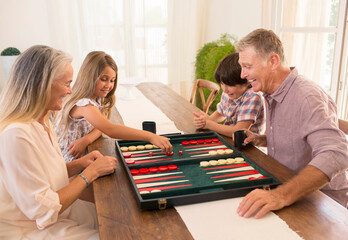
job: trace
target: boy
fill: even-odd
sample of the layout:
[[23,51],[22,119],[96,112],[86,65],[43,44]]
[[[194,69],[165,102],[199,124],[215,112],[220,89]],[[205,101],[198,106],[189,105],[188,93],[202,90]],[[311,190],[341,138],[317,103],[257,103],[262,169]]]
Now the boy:
[[241,67],[238,62],[239,58],[239,53],[231,53],[221,60],[215,71],[215,79],[220,84],[223,91],[220,102],[217,106],[217,110],[212,114],[210,116],[201,111],[199,114],[194,112],[194,124],[197,129],[208,129],[229,137],[231,137],[234,132],[243,129],[249,129],[255,133],[263,133],[264,129],[264,108],[263,104],[264,100],[261,93],[252,92],[250,83],[245,79],[241,79]]

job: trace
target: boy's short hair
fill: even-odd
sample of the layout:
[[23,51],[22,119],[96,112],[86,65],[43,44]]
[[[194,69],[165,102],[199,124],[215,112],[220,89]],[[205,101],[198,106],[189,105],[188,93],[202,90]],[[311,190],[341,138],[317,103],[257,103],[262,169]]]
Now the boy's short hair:
[[219,63],[215,71],[215,76],[214,74],[215,79],[219,84],[223,83],[226,85],[230,86],[234,86],[238,84],[244,84],[248,83],[247,79],[242,79],[241,76],[241,67],[239,63],[238,62],[239,58],[239,54],[237,52],[233,52],[224,57]]

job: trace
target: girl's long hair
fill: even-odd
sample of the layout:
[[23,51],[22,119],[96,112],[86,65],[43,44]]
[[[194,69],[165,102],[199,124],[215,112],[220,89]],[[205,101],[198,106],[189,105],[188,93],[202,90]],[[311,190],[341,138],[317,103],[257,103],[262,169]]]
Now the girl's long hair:
[[109,92],[105,98],[97,99],[101,101],[99,102],[103,108],[101,113],[107,118],[110,119],[112,107],[114,106],[115,102],[115,92],[117,84],[117,80],[118,70],[117,66],[115,62],[111,56],[102,51],[93,51],[88,54],[85,59],[78,73],[77,78],[73,86],[72,90],[72,94],[67,97],[62,110],[60,116],[56,117],[54,121],[59,121],[57,129],[63,130],[60,139],[66,134],[68,127],[70,119],[69,118],[69,113],[73,105],[79,100],[85,98],[92,98],[95,91],[95,87],[100,75],[105,67],[109,66],[114,70],[116,74],[115,83],[113,89]]
[[[36,121],[45,114],[45,112],[51,97],[51,87],[54,80],[61,77],[67,64],[71,63],[72,59],[70,56],[63,52],[47,46],[39,45],[31,47],[22,53],[16,60],[11,70],[8,81],[1,94],[0,103],[0,131],[2,131],[10,124],[15,122],[28,123]],[[47,120],[47,114],[44,119]]]

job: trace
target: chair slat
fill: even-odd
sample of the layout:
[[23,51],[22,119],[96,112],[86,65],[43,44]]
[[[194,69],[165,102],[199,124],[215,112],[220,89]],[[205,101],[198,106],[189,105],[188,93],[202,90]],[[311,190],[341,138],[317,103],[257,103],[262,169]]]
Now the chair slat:
[[[195,100],[197,90],[198,90],[202,104],[202,110],[206,113],[208,113],[209,109],[209,108],[214,100],[218,94],[220,89],[220,86],[217,84],[213,82],[203,79],[197,79],[193,87],[192,93],[191,95],[190,102],[193,104]],[[211,91],[210,92],[209,96],[205,99],[203,89],[207,89]]]

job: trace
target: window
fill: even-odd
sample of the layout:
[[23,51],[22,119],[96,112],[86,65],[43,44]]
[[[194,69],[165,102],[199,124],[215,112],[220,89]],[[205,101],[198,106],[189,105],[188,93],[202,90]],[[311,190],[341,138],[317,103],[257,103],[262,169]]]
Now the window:
[[[83,19],[85,31],[87,36],[85,50],[85,55],[93,49],[103,50],[111,55],[115,60],[119,68],[119,79],[136,77],[145,78],[150,81],[159,81],[167,84],[168,78],[167,53],[167,22],[168,16],[167,1],[163,0],[111,0],[97,1],[89,0],[87,4],[83,4]],[[88,33],[90,31],[90,38]]]
[[[348,24],[346,24],[345,34],[344,39],[345,39],[344,44],[344,46],[342,52],[343,52],[341,60],[340,75],[339,81],[338,96],[337,105],[339,114],[339,118],[343,119],[348,120]],[[348,16],[346,15],[347,17],[346,22],[348,22]]]
[[[342,73],[340,73],[340,65],[342,69],[343,45],[345,21],[345,17],[347,6],[347,2],[343,0],[273,0],[272,4],[274,16],[272,22],[272,28],[282,40],[287,61],[290,66],[296,66],[300,73],[315,81],[325,89],[333,98],[339,104],[343,104],[342,97],[340,92],[343,87]],[[347,113],[340,111],[339,116],[341,117]],[[341,80],[338,79],[341,75]]]

